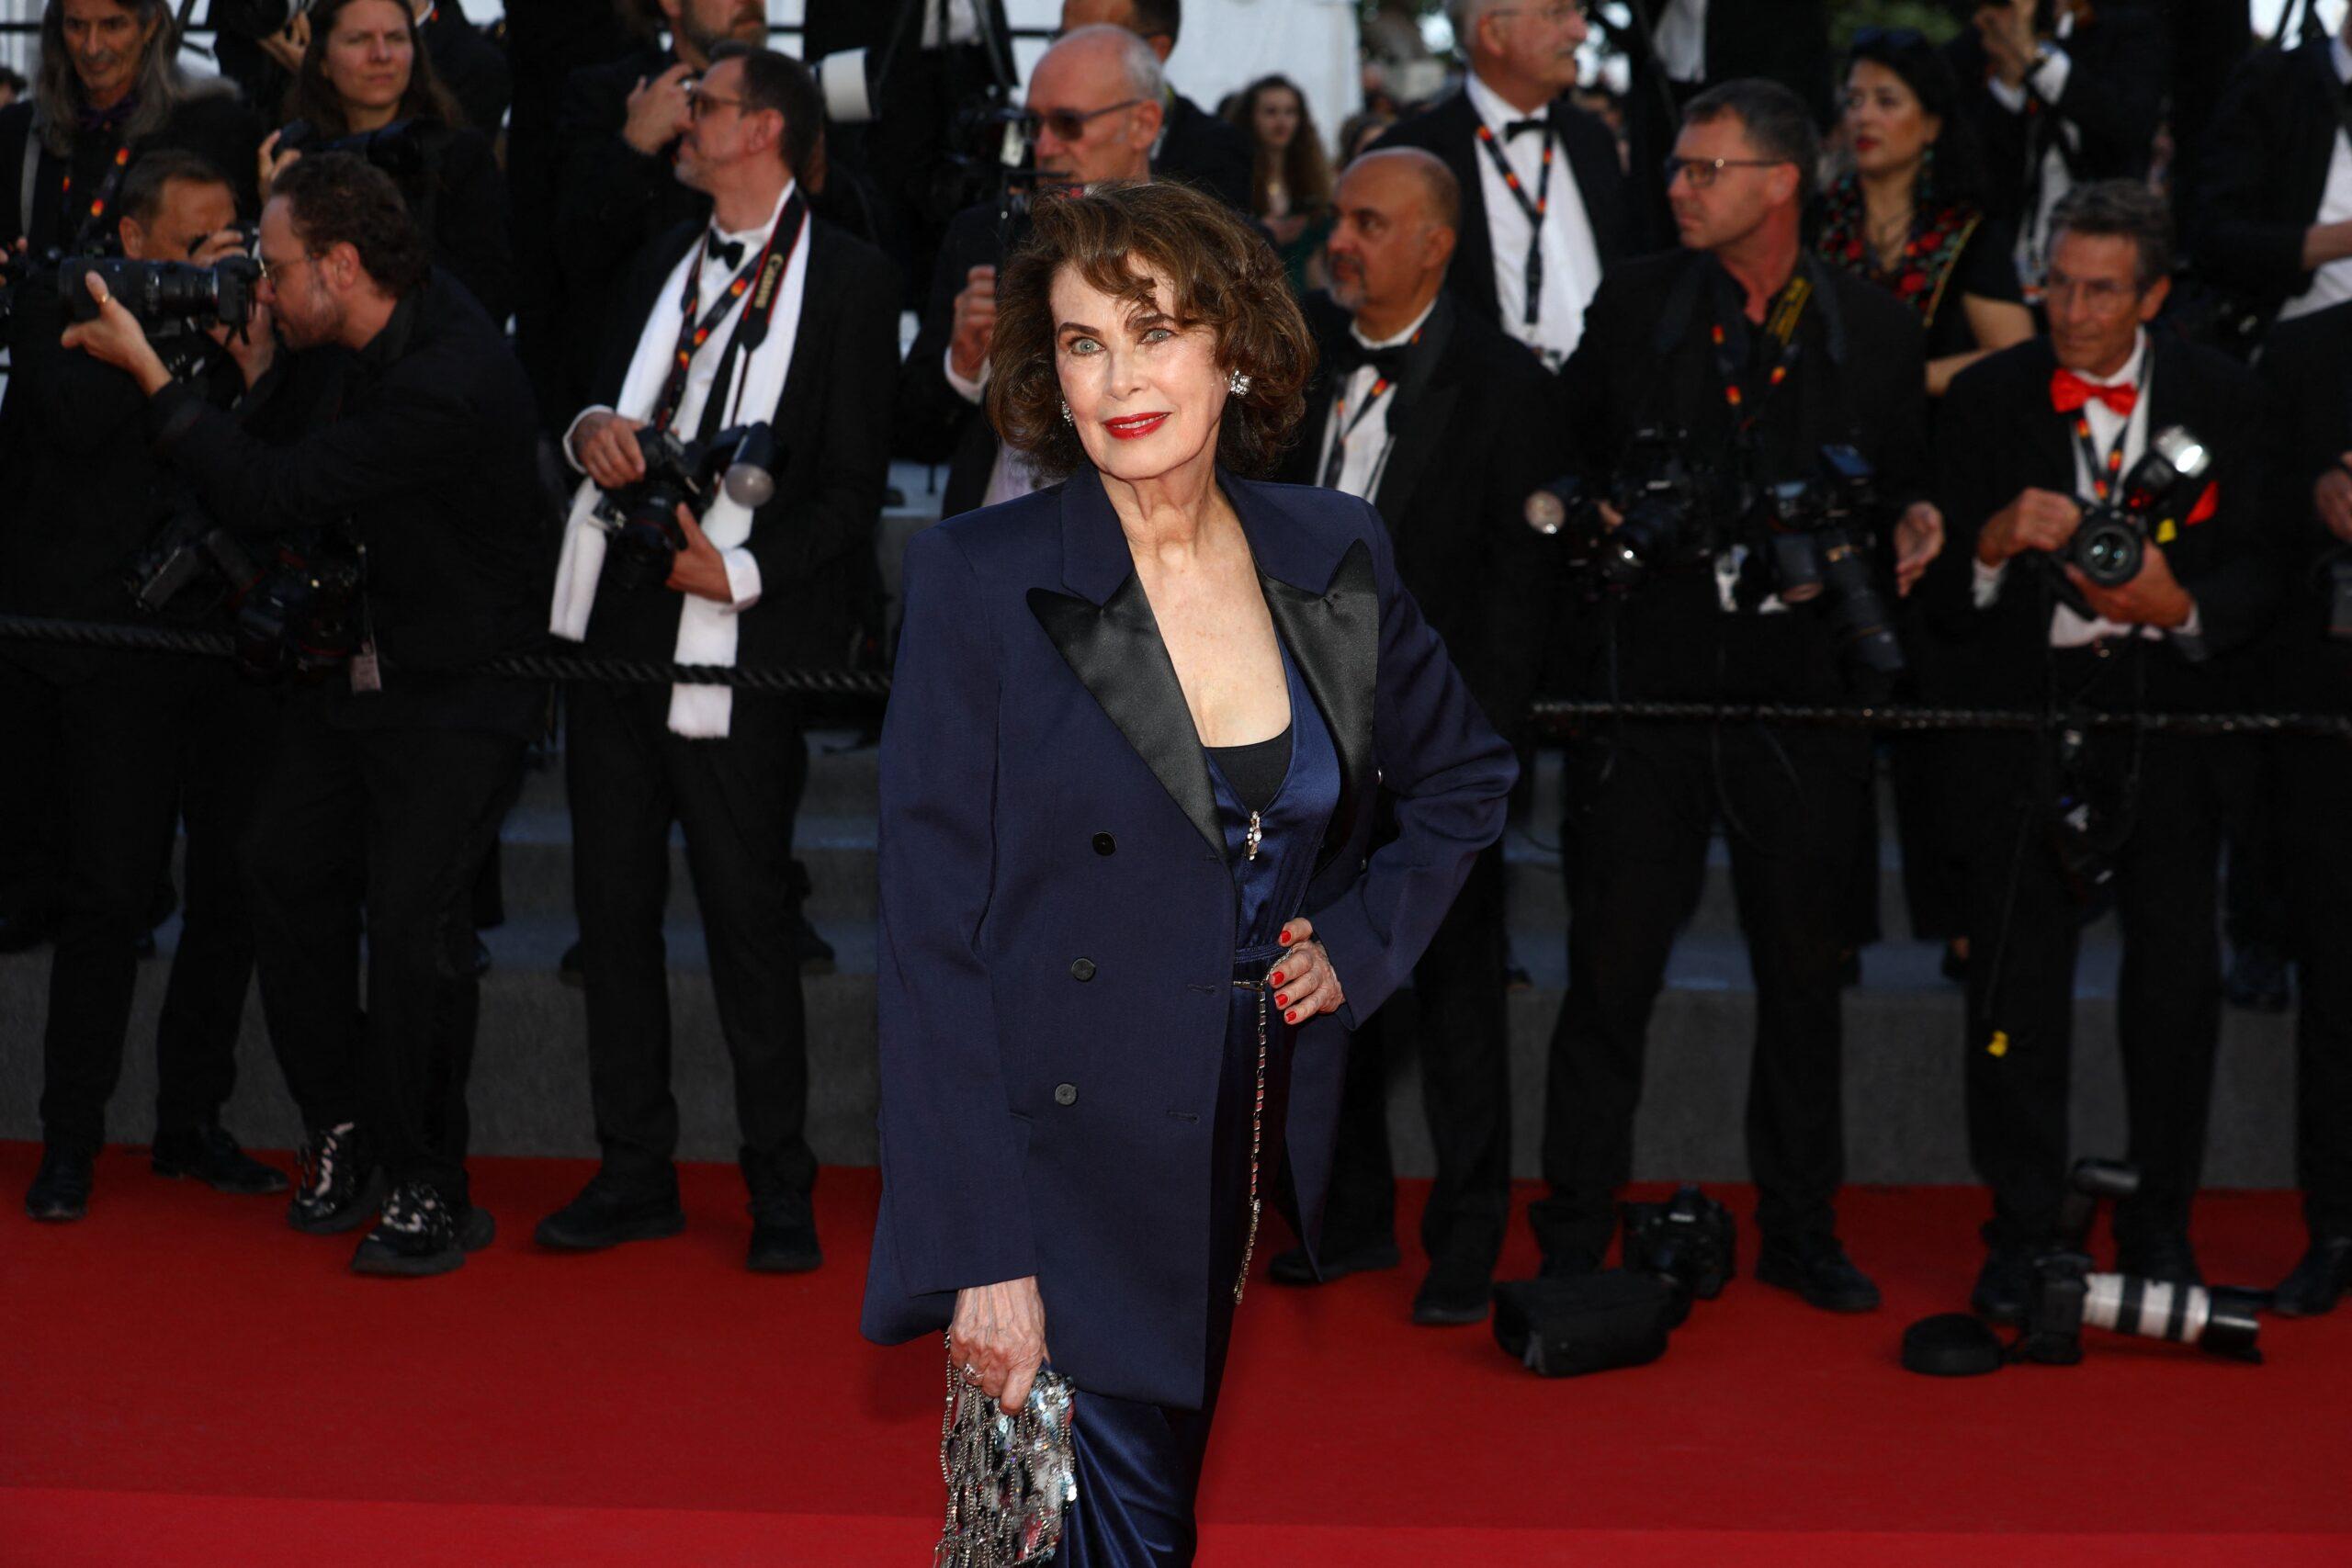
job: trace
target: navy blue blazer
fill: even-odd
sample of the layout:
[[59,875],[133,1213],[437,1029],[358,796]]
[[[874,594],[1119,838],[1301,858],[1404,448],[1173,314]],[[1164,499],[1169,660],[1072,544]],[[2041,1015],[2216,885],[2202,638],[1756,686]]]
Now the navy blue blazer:
[[[958,1289],[1036,1275],[1052,1364],[1096,1393],[1197,1408],[1204,1387],[1212,1127],[1235,948],[1236,899],[1204,752],[1108,496],[1091,468],[1060,486],[953,519],[914,536],[905,557],[906,616],[881,747],[879,1008],[883,1194],[862,1319],[866,1337],[889,1344],[943,1329]],[[1348,1033],[1406,980],[1480,851],[1498,839],[1517,768],[1397,577],[1388,535],[1370,505],[1340,492],[1219,477],[1250,543],[1273,622],[1337,743],[1344,784],[1305,904],[1349,1001],[1297,1030],[1287,1109],[1284,1206],[1311,1248],[1317,1234],[1338,1119]],[[1383,785],[1395,797],[1397,837],[1372,852],[1373,800]]]

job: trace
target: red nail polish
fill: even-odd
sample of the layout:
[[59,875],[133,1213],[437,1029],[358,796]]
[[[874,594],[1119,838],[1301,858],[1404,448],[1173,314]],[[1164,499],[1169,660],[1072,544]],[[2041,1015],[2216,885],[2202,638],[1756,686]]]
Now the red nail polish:
[[1285,946],[1291,943],[1293,940],[1292,934],[1285,930],[1280,933],[1279,942]]
[[1278,1007],[1287,1007],[1287,997],[1283,995],[1277,995],[1275,998],[1275,1002]]
[[1281,973],[1274,973],[1270,976],[1269,984],[1278,987],[1283,983],[1284,977]]
[[1284,1014],[1286,1023],[1295,1024],[1297,1021],[1297,1013],[1294,1010]]

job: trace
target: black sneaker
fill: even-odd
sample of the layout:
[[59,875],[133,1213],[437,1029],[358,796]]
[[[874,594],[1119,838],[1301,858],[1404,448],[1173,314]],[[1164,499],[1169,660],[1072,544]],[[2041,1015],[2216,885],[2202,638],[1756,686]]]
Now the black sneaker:
[[313,1130],[301,1154],[295,1193],[288,1205],[288,1223],[295,1229],[312,1235],[343,1234],[365,1222],[375,1213],[383,1189],[382,1173],[364,1153],[353,1123],[344,1123],[335,1127]]
[[2284,1316],[2301,1317],[2320,1315],[2330,1312],[2347,1290],[2352,1290],[2352,1235],[2315,1237],[2302,1259],[2274,1292],[2273,1310]]
[[674,1186],[650,1195],[629,1190],[598,1172],[570,1204],[543,1219],[535,1229],[534,1239],[538,1246],[564,1251],[594,1251],[628,1242],[674,1236],[684,1229],[684,1218]]
[[349,1263],[352,1272],[398,1277],[422,1277],[449,1272],[463,1264],[466,1254],[489,1245],[495,1234],[494,1220],[488,1211],[473,1205],[452,1206],[427,1182],[404,1182],[394,1188],[385,1201],[376,1226],[360,1243]]
[[1410,1314],[1414,1324],[1431,1326],[1472,1325],[1486,1321],[1491,1304],[1492,1271],[1488,1251],[1473,1253],[1451,1252],[1434,1260],[1414,1297]]
[[796,1273],[812,1271],[822,1264],[822,1255],[812,1222],[806,1219],[788,1221],[762,1221],[755,1219],[745,1263],[751,1271],[767,1273]]
[[1875,1311],[1881,1304],[1881,1293],[1873,1282],[1852,1264],[1835,1235],[1816,1233],[1792,1238],[1765,1237],[1755,1275],[1762,1282],[1793,1292],[1809,1304],[1829,1312],[1858,1313]]
[[94,1158],[90,1156],[51,1147],[45,1148],[41,1163],[25,1198],[26,1213],[33,1219],[46,1223],[70,1223],[85,1217],[94,1181]]
[[2034,1255],[2027,1249],[2005,1247],[1990,1247],[1972,1292],[1971,1304],[1975,1312],[1996,1324],[2021,1325],[2026,1315],[2035,1278]]
[[1402,1259],[1394,1237],[1383,1237],[1325,1252],[1319,1279],[1305,1247],[1294,1247],[1273,1256],[1268,1266],[1268,1276],[1274,1281],[1287,1286],[1306,1287],[1332,1282],[1354,1273],[1396,1268]]
[[2117,1273],[2159,1282],[2203,1286],[2204,1280],[2186,1233],[2177,1231],[2163,1231],[2127,1241],[2119,1239],[2117,1247]]
[[151,1150],[151,1168],[161,1177],[198,1180],[220,1192],[243,1195],[265,1195],[286,1191],[289,1184],[282,1171],[247,1156],[235,1139],[215,1122],[196,1129],[157,1134]]

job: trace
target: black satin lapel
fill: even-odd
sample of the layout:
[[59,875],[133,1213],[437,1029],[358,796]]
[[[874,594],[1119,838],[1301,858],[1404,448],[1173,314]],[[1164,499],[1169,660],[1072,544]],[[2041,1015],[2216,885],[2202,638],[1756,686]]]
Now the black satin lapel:
[[1368,548],[1361,540],[1350,546],[1326,592],[1316,595],[1261,572],[1261,581],[1278,633],[1297,663],[1303,680],[1332,734],[1341,766],[1341,793],[1317,863],[1318,872],[1348,840],[1359,814],[1370,802],[1374,791],[1373,729],[1380,638],[1378,594]]
[[1227,852],[1206,761],[1184,697],[1139,579],[1131,573],[1107,603],[1099,607],[1086,599],[1034,587],[1026,597],[1033,613],[1075,673],[1220,858]]
[[1393,424],[1400,431],[1390,452],[1374,502],[1394,536],[1398,522],[1406,513],[1415,488],[1443,440],[1460,389],[1450,386],[1426,388],[1408,406],[1399,403]]

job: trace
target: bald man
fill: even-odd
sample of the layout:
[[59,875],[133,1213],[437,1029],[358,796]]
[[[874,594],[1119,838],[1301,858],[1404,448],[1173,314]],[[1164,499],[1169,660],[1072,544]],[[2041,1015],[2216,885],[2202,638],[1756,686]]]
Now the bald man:
[[[1346,168],[1336,191],[1337,220],[1328,250],[1331,288],[1305,301],[1320,353],[1301,439],[1280,479],[1344,490],[1373,502],[1394,536],[1398,570],[1492,721],[1507,734],[1522,717],[1543,660],[1547,559],[1521,519],[1525,497],[1548,474],[1541,422],[1553,381],[1535,360],[1481,312],[1463,308],[1443,286],[1456,246],[1462,192],[1443,161],[1419,149],[1367,152]],[[1451,1325],[1482,1321],[1507,1221],[1510,1171],[1502,853],[1498,846],[1484,853],[1416,971],[1409,1005],[1385,1007],[1357,1037],[1325,1221],[1324,1279],[1397,1263],[1383,1061],[1388,1051],[1416,1053],[1439,1170],[1420,1229],[1429,1266],[1411,1309],[1417,1323]],[[1316,1281],[1304,1251],[1276,1258],[1272,1277],[1294,1285]]]
[[[923,321],[900,375],[897,399],[897,454],[912,461],[950,464],[943,517],[1012,498],[1033,488],[1021,464],[1005,459],[980,406],[993,336],[996,269],[1026,221],[1014,214],[1009,231],[995,203],[977,204],[956,217],[943,238]],[[1157,54],[1136,34],[1121,28],[1094,24],[1068,32],[1041,57],[1032,73],[1024,100],[1032,120],[1034,161],[1045,188],[1080,188],[1152,178],[1150,153],[1163,126],[1163,81]]]
[[[1252,198],[1254,151],[1248,136],[1170,87],[1163,88],[1164,128],[1153,153],[1153,171],[1161,178],[1179,179],[1216,195],[1245,215],[1255,216]],[[1182,29],[1182,0],[1062,0],[1060,29],[1064,35],[1088,24],[1121,27],[1141,38],[1164,65],[1174,50]]]

